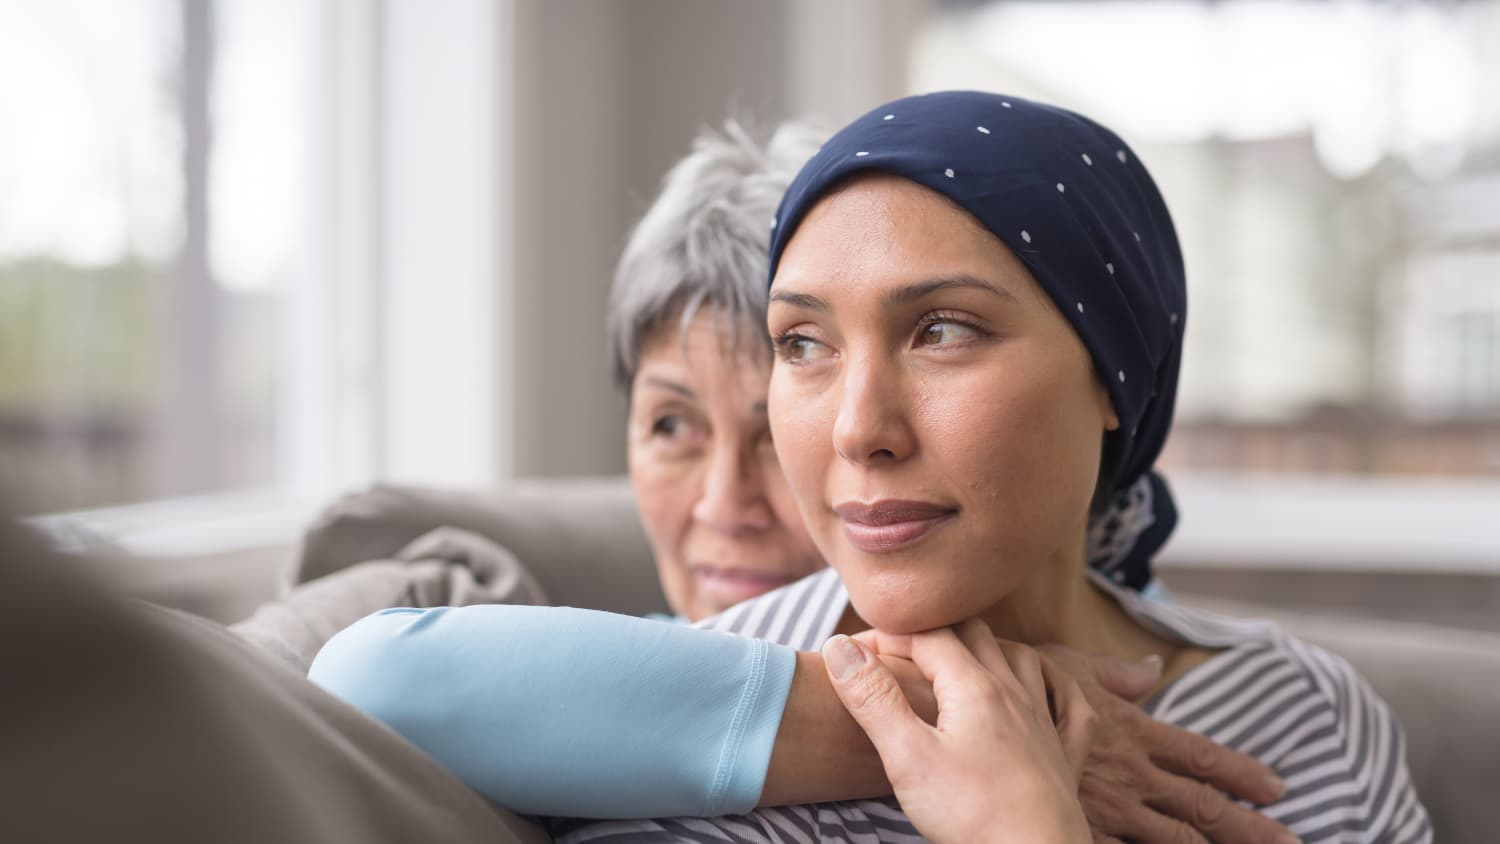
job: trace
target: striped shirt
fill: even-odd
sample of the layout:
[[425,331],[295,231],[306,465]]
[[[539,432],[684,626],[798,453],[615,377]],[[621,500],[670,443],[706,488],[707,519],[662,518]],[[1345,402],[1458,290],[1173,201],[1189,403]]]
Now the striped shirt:
[[[1145,706],[1156,719],[1205,735],[1221,744],[1253,755],[1275,769],[1288,785],[1283,799],[1261,811],[1288,827],[1305,842],[1431,842],[1431,827],[1405,767],[1403,734],[1389,709],[1343,659],[1288,636],[1271,622],[1235,619],[1145,598],[1096,575],[1092,579],[1139,623],[1170,640],[1221,651],[1170,684]],[[764,808],[738,816],[611,821],[554,819],[547,822],[559,844],[700,841],[725,842],[917,842],[923,840],[892,798]],[[802,650],[817,650],[834,632],[848,605],[848,594],[834,569],[827,569],[784,588],[739,605],[697,626],[769,640]]]

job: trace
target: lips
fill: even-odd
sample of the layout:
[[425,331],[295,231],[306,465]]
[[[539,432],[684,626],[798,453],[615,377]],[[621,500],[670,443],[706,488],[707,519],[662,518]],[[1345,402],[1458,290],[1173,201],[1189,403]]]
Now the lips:
[[700,590],[725,607],[747,600],[786,585],[798,579],[799,575],[740,567],[725,567],[702,564],[691,564],[689,568]]
[[957,509],[927,502],[888,499],[869,503],[848,502],[837,505],[833,508],[843,525],[846,536],[857,549],[870,553],[883,553],[907,548],[921,541],[957,513]]

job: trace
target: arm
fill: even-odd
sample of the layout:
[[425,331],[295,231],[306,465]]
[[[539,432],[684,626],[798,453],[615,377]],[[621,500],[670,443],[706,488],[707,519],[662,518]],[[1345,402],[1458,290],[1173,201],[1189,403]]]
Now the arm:
[[[745,811],[752,807],[867,797],[891,793],[878,757],[867,737],[840,703],[823,667],[821,656],[714,633],[616,615],[561,608],[478,606],[429,610],[390,610],[368,617],[334,638],[313,664],[312,679],[396,729],[490,799],[520,811],[580,817],[703,815]],[[1135,737],[1116,758],[1091,759],[1088,768],[1118,782],[1117,789],[1086,795],[1085,808],[1146,811],[1139,785],[1107,774],[1115,769],[1138,771],[1146,749],[1191,757],[1202,780],[1224,783],[1264,769],[1208,742],[1172,743],[1171,727],[1161,737],[1129,728],[1151,719],[1120,701],[1101,722],[1101,738],[1116,724]],[[919,715],[932,722],[936,709],[930,686],[908,660],[883,656]],[[1090,696],[1106,694],[1093,679],[1095,671],[1108,683],[1108,673],[1085,662],[1071,667]],[[766,671],[754,671],[756,648],[765,649]],[[1184,793],[1201,794],[1198,783],[1181,780]],[[744,731],[733,732],[736,712],[743,708]],[[1246,821],[1232,811],[1222,822]],[[1132,680],[1115,678],[1114,689]]]
[[750,810],[757,802],[795,667],[795,652],[777,645],[633,617],[566,608],[485,605],[457,608],[387,610],[371,615],[334,637],[314,660],[310,679],[390,726],[480,792],[507,807],[527,813],[587,817],[711,815]]
[[[822,654],[801,652],[796,654],[796,669],[771,756],[759,805],[770,806],[888,796],[893,792],[873,743],[841,703],[825,669]],[[916,712],[930,723],[936,720],[936,705],[931,686],[912,662],[906,659],[878,656],[895,678]]]

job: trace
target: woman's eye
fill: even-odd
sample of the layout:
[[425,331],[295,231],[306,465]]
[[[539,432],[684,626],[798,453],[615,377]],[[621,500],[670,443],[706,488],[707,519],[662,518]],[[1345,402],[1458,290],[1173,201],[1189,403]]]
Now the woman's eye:
[[803,362],[828,357],[830,352],[827,346],[807,336],[791,332],[787,332],[777,337],[774,344],[779,357],[789,362]]
[[682,456],[692,453],[704,443],[708,435],[706,428],[689,415],[678,413],[662,413],[650,419],[649,440],[660,454]]
[[924,325],[918,336],[917,345],[927,347],[939,346],[950,343],[968,340],[979,336],[979,331],[971,326],[951,321],[935,321]]
[[651,432],[653,437],[673,438],[679,435],[683,430],[685,423],[681,416],[674,415],[665,415],[656,419],[652,425]]

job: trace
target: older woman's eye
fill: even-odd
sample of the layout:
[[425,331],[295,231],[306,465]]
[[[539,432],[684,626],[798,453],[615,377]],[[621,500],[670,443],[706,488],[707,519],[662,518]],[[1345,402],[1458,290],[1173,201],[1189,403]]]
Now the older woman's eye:
[[657,454],[664,456],[686,456],[696,453],[709,436],[708,430],[697,420],[688,415],[677,413],[662,413],[651,418],[648,440]]
[[683,431],[686,424],[682,417],[677,415],[665,415],[653,420],[651,431],[653,437],[675,438]]
[[982,336],[982,332],[973,326],[955,321],[936,320],[925,324],[919,331],[916,345],[924,347],[932,347],[970,340]]

